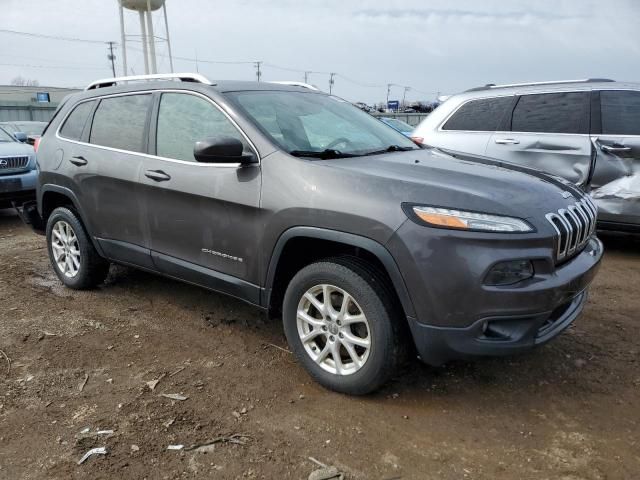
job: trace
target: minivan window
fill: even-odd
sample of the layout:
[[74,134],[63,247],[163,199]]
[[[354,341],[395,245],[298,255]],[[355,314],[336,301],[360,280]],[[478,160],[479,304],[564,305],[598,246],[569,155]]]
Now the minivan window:
[[76,106],[67,118],[60,131],[60,135],[65,138],[73,140],[80,140],[84,129],[95,102],[93,101],[87,101]]
[[640,135],[640,92],[634,91],[600,91],[601,108],[602,134],[615,135]]
[[499,97],[475,100],[470,101],[461,106],[444,125],[442,130],[473,131],[487,131],[492,132],[497,130],[501,121],[513,100],[513,97],[507,96]]
[[221,111],[208,101],[195,95],[178,93],[162,93],[158,116],[156,135],[156,155],[168,158],[186,161],[196,161],[194,155],[194,147],[196,142],[217,135],[229,136],[240,140],[245,146],[245,153],[249,150],[247,143],[242,135]]
[[410,150],[418,148],[413,142],[400,133],[346,101],[339,98],[319,93],[283,91],[241,91],[227,94],[255,123],[260,129],[285,151],[300,156],[312,156],[328,150],[349,156],[373,154],[385,151],[390,147]]
[[521,96],[513,112],[511,131],[518,132],[531,132],[577,134],[585,134],[589,132],[589,92],[564,92],[560,93],[534,94]]
[[102,99],[95,113],[91,130],[90,143],[135,152],[144,152],[145,140],[145,125],[152,98],[150,94],[137,94],[106,98]]

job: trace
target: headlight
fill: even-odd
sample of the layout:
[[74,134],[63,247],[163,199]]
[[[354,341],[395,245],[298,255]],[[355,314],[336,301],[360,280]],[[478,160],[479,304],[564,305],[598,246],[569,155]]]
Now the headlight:
[[519,233],[530,232],[534,230],[532,226],[524,220],[512,217],[436,207],[424,206],[412,206],[412,210],[417,218],[428,225],[443,228],[478,231],[497,232],[515,232]]

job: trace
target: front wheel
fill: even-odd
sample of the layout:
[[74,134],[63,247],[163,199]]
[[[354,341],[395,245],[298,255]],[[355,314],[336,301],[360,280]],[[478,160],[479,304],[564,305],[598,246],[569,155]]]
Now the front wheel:
[[388,287],[380,274],[362,261],[346,257],[327,260],[309,265],[296,274],[289,284],[284,298],[283,313],[284,330],[289,344],[298,359],[314,379],[327,388],[344,393],[359,395],[372,392],[385,383],[395,371],[401,357],[400,320]]

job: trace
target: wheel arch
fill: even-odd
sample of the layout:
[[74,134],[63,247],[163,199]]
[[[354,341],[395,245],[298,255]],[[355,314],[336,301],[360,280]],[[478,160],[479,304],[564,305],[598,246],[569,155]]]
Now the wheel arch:
[[60,185],[46,184],[41,187],[38,199],[38,210],[43,221],[44,226],[46,227],[48,219],[55,208],[67,206],[73,208],[80,220],[90,240],[98,252],[102,255],[102,251],[99,245],[95,240],[93,236],[77,197],[73,191]]
[[[370,260],[375,263],[387,277],[406,316],[415,316],[414,309],[403,277],[391,253],[381,244],[369,238],[350,233],[314,227],[293,227],[283,233],[276,242],[269,261],[264,285],[262,303],[269,311],[274,311],[280,308],[281,303],[287,283],[301,267],[317,260],[338,254],[354,254]],[[321,246],[320,252],[316,255],[309,253],[311,246]]]

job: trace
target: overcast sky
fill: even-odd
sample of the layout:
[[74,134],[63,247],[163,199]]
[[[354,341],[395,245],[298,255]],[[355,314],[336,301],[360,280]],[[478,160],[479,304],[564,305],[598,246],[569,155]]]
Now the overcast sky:
[[[198,70],[212,79],[256,79],[253,64],[212,64],[203,60],[238,62],[263,61],[263,80],[303,80],[303,71],[336,72],[334,93],[350,100],[371,102],[385,100],[387,83],[412,87],[407,99],[433,99],[436,92],[451,93],[483,84],[598,77],[640,81],[640,0],[512,0],[508,2],[495,0],[232,0],[166,0],[174,56],[200,59]],[[52,86],[85,86],[90,80],[111,76],[106,45],[35,38],[0,33],[0,84],[7,84],[18,75]],[[0,28],[102,41],[120,41],[117,0],[1,0]],[[131,43],[128,74],[145,72],[139,43]],[[128,34],[139,34],[139,20],[134,12],[127,13],[125,22]],[[308,80],[323,89],[328,90],[328,74],[313,73]],[[196,61],[174,60],[175,71],[196,71]],[[154,21],[157,35],[163,35],[163,18],[158,13]],[[168,58],[159,56],[159,70],[169,71]],[[391,99],[402,98],[402,88],[393,86]],[[117,73],[122,75],[121,50],[117,47]],[[166,45],[160,45],[159,53],[166,55]]]

